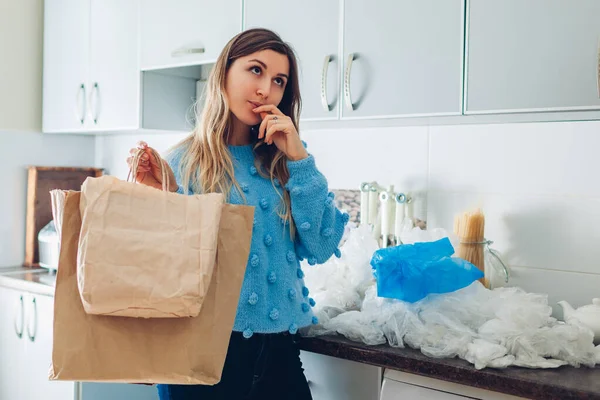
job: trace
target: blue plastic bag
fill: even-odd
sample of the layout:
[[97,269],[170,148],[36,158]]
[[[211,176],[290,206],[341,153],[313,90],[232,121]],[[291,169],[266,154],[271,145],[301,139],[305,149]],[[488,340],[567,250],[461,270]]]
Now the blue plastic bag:
[[431,293],[446,293],[455,291],[467,286],[476,280],[483,278],[484,274],[474,265],[463,259],[450,257],[455,251],[448,238],[444,238],[434,242],[417,243],[410,245],[403,245],[377,250],[371,259],[371,263],[377,282],[377,292],[379,297],[393,298],[409,302],[416,302]]

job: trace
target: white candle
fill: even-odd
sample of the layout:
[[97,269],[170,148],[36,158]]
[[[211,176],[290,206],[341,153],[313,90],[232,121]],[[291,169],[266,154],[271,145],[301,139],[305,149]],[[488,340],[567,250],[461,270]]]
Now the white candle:
[[362,183],[360,189],[361,194],[360,197],[360,224],[368,224],[369,202],[369,189],[370,187],[369,183]]
[[395,207],[394,230],[394,235],[396,239],[397,244],[401,244],[399,238],[401,234],[402,230],[402,223],[405,217],[405,211],[406,209],[405,204],[406,196],[402,193],[398,193],[395,197]]
[[387,247],[387,240],[390,233],[390,211],[389,202],[390,196],[387,191],[382,191],[379,196],[381,213],[381,239],[382,237],[381,247],[383,248]]
[[369,197],[369,203],[368,224],[376,224],[378,211],[378,189],[376,185],[372,184],[370,188]]

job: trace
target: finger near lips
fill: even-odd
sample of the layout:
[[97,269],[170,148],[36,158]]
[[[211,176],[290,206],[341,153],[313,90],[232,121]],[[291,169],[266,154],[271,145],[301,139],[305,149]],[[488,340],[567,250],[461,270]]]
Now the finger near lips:
[[284,115],[275,105],[263,105],[253,109],[254,113],[261,113],[261,117],[263,117],[262,114],[263,113],[269,114]]

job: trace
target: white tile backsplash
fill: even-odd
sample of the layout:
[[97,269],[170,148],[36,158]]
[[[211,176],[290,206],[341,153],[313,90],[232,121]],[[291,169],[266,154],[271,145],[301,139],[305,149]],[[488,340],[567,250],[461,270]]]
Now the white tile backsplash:
[[565,198],[557,196],[509,195],[451,192],[432,191],[428,193],[428,227],[441,227],[452,231],[454,217],[457,213],[477,207],[481,207],[486,217],[485,234],[488,239],[494,241],[493,247],[502,252],[507,262],[513,266],[522,266],[546,269],[600,274],[600,229],[594,228],[600,225],[600,198]]
[[394,185],[396,191],[423,191],[427,189],[428,151],[428,127],[394,127],[392,128],[324,130],[302,132],[301,137],[308,143],[308,149],[314,156],[320,170],[325,174],[331,187],[337,189],[359,189],[361,183],[375,180],[380,184],[384,186]]
[[25,229],[27,186],[27,167],[31,165],[42,166],[67,166],[92,167],[95,163],[95,141],[94,136],[57,135],[23,132],[0,132],[0,180],[3,186],[0,198],[0,267],[8,267],[21,265],[24,261],[25,249]]
[[600,182],[596,176],[600,166],[597,150],[600,146],[600,121],[587,122],[536,123],[430,127],[428,211],[428,226],[452,229],[454,214],[481,206],[486,216],[486,237],[494,241],[494,247],[503,252],[513,271],[512,284],[533,292],[547,293],[556,313],[556,301],[565,299],[577,306],[590,303],[592,298],[600,295],[600,218]]
[[[512,283],[530,291],[548,293],[552,304],[564,298],[576,305],[588,304],[593,296],[600,296],[600,228],[600,181],[596,176],[600,168],[600,158],[596,154],[600,144],[600,121],[588,122],[569,122],[447,126],[320,130],[302,132],[302,136],[315,156],[319,169],[327,176],[331,189],[357,189],[361,182],[375,180],[384,186],[393,185],[397,191],[427,191],[426,207],[428,226],[452,229],[454,214],[481,206],[486,214],[486,236],[495,241],[494,246],[504,253],[513,270]],[[97,164],[108,169],[112,174],[123,177],[127,175],[125,160],[128,150],[139,140],[147,140],[161,152],[182,138],[185,134],[99,136],[96,141]]]
[[557,302],[561,300],[566,300],[575,307],[591,304],[593,297],[600,297],[600,274],[588,274],[530,268],[513,267],[511,271],[511,285],[517,286],[529,292],[548,294],[548,303],[553,309],[553,316],[562,320],[562,312]]
[[600,159],[597,155],[597,151],[600,147],[600,122],[569,122],[444,126],[430,126],[430,190],[439,190],[510,194],[534,194],[572,196],[593,196],[600,197],[600,180],[596,179],[596,171],[600,171]]

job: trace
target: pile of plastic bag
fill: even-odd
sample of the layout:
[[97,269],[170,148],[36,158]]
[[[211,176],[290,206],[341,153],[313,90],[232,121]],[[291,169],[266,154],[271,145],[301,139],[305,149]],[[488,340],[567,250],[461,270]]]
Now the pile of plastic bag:
[[[377,296],[377,285],[372,273],[370,261],[378,246],[366,227],[360,226],[350,232],[342,248],[342,259],[333,258],[323,265],[314,267],[304,266],[306,284],[316,302],[314,310],[320,323],[302,332],[306,336],[313,336],[338,333],[350,339],[372,345],[387,343],[395,347],[411,347],[430,357],[443,358],[459,357],[473,364],[478,370],[486,367],[501,368],[512,365],[533,368],[553,368],[565,365],[593,367],[600,362],[600,346],[594,348],[592,331],[586,327],[560,322],[551,316],[552,310],[545,295],[528,293],[518,288],[498,288],[490,291],[478,282],[451,293],[433,294],[413,303]],[[440,236],[438,230],[429,239],[436,239]]]

